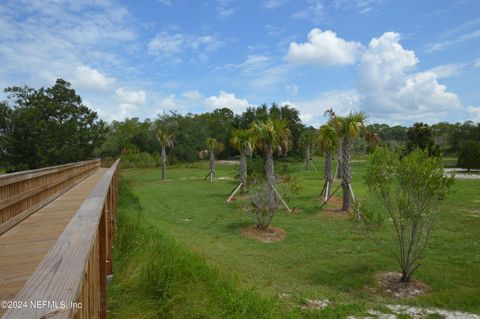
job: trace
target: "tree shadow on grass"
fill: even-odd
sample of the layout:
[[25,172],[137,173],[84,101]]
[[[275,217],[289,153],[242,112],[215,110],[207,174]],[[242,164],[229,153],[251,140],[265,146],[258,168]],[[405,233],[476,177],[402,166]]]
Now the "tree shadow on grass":
[[248,226],[252,225],[253,222],[244,220],[245,221],[234,221],[230,223],[225,226],[225,230],[229,233],[235,233],[244,228]]

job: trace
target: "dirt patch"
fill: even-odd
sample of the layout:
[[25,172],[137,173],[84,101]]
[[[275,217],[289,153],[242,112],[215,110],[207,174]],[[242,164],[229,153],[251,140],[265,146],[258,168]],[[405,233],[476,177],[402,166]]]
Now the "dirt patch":
[[[337,196],[332,196],[328,201],[328,202],[322,209],[322,216],[345,219],[349,218],[349,213],[342,210],[343,200],[341,197]],[[324,197],[319,197],[320,205],[323,204]]]
[[391,297],[402,298],[408,298],[420,296],[426,294],[430,290],[428,285],[424,283],[414,280],[409,281],[411,282],[405,283],[400,281],[401,273],[393,272],[384,272],[380,273],[375,276],[379,289],[374,292]]
[[239,163],[239,161],[237,160],[217,160],[216,163],[219,164],[234,165],[238,165]]
[[247,227],[242,230],[242,235],[248,238],[252,238],[265,243],[271,243],[283,240],[286,236],[286,232],[282,229],[274,226],[270,226],[265,230],[257,229],[255,225],[252,225]]

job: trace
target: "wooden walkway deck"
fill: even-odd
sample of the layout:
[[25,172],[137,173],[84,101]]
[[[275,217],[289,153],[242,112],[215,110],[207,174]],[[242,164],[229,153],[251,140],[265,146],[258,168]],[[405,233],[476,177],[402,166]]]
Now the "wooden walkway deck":
[[[96,172],[68,191],[61,195],[53,201],[36,212],[0,236],[0,300],[13,300],[17,294],[22,288],[62,233],[67,225],[85,200],[90,194],[107,170],[106,168],[100,168]],[[0,316],[4,313],[6,309],[0,309]]]

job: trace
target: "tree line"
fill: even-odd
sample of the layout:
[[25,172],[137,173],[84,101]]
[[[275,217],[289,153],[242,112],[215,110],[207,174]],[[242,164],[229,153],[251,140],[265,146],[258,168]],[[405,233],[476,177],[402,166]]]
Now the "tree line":
[[[136,159],[141,163],[151,159],[153,166],[160,166],[162,162],[160,156],[162,143],[157,137],[158,127],[162,128],[168,136],[174,136],[174,145],[169,150],[168,159],[169,163],[198,161],[200,151],[208,149],[207,139],[212,138],[225,146],[216,154],[217,158],[224,159],[238,157],[238,150],[230,143],[234,131],[247,129],[255,122],[264,122],[269,119],[285,121],[291,135],[288,155],[276,155],[281,160],[296,160],[308,158],[311,154],[323,152],[320,144],[312,141],[318,130],[301,122],[299,110],[286,104],[282,106],[275,104],[249,107],[243,114],[236,114],[226,107],[199,114],[188,113],[183,115],[173,111],[159,115],[154,119],[128,118],[122,121],[113,121],[109,124],[98,118],[98,114],[84,105],[81,98],[67,81],[58,79],[52,87],[36,89],[28,87],[9,87],[4,90],[7,99],[0,103],[0,165],[10,171],[16,171],[60,164],[96,157],[123,157]],[[480,125],[470,121],[462,123],[452,123],[443,122],[429,126],[423,123],[417,123],[410,127],[381,124],[369,124],[359,130],[359,138],[351,142],[352,154],[366,154],[373,150],[368,138],[378,139],[379,143],[395,149],[403,149],[407,152],[418,146],[423,149],[428,149],[432,155],[461,155],[468,159],[465,166],[476,169],[480,164],[472,164],[480,151]]]

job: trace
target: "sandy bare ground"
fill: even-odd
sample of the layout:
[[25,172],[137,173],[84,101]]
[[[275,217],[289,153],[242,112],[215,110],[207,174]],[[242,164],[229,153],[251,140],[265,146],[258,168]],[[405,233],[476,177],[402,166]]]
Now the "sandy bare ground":
[[466,169],[456,168],[445,168],[445,173],[450,174],[455,173],[455,178],[458,179],[480,179],[480,170],[476,169],[472,169],[469,173]]

